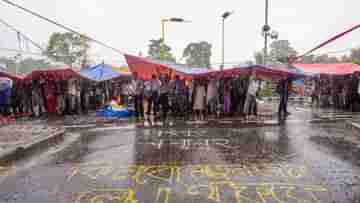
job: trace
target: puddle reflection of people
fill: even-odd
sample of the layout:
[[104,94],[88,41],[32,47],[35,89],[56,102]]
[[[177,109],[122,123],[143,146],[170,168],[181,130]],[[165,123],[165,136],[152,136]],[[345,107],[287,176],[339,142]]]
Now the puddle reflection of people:
[[201,79],[196,86],[195,91],[194,109],[195,114],[197,115],[197,119],[201,119],[200,120],[204,119],[203,115],[205,108],[205,102],[206,92],[203,79],[202,81]]

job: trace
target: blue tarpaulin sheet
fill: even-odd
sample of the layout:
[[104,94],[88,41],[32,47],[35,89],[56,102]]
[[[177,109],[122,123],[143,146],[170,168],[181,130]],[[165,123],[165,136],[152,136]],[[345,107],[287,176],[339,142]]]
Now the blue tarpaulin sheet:
[[10,104],[11,93],[11,89],[9,87],[8,89],[1,91],[0,92],[0,106],[2,105],[6,105]]
[[9,80],[4,79],[0,80],[0,105],[6,105],[10,104],[11,94],[11,81]]
[[127,75],[122,75],[121,73],[114,71],[112,66],[107,64],[99,64],[91,68],[86,69],[82,69],[80,72],[80,76],[81,75],[84,77],[97,81],[105,81],[115,79],[124,76],[129,76]]

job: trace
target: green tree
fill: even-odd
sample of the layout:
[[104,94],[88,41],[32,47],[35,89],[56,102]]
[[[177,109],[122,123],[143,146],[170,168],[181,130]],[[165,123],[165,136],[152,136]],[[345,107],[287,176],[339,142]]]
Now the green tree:
[[326,64],[339,63],[341,60],[336,57],[332,57],[326,54],[321,54],[323,55],[314,56],[316,55],[309,55],[305,56],[299,60],[299,63],[312,64]]
[[175,57],[171,54],[171,48],[167,45],[163,43],[162,44],[162,39],[158,39],[160,40],[150,40],[150,44],[148,46],[148,58],[156,60],[159,60],[171,62],[176,62],[176,61]]
[[[272,42],[270,45],[268,54],[267,59],[267,64],[270,65],[276,65],[280,63],[280,62],[284,63],[287,59],[289,56],[296,55],[297,53],[288,40],[279,40]],[[256,63],[259,64],[263,64],[264,54],[263,48],[261,51],[258,51],[254,53],[254,58]]]
[[34,70],[45,69],[51,68],[55,68],[56,66],[44,60],[40,59],[26,58],[19,63],[18,68],[18,72],[22,74],[26,74],[29,73]]
[[324,54],[314,57],[314,62],[317,63],[322,63],[326,64],[339,63],[339,59],[336,57],[332,57],[326,54]]
[[286,61],[286,59],[290,56],[297,55],[297,53],[293,47],[291,47],[290,42],[287,40],[276,40],[270,44],[270,50],[268,58],[269,58],[268,60],[273,62],[280,61]]
[[61,62],[70,66],[76,65],[80,66],[84,64],[84,59],[87,60],[87,51],[90,47],[89,39],[84,36],[71,33],[70,32],[62,33],[55,32],[51,36],[46,50],[44,54],[50,58],[56,61]]
[[0,63],[4,64],[8,70],[9,71],[13,73],[15,73],[15,60],[13,58],[5,57],[1,57],[0,59]]
[[195,43],[191,43],[185,48],[183,52],[183,57],[187,59],[186,60],[187,65],[192,66],[201,67],[205,67],[210,68],[210,59],[212,54],[211,50],[212,46],[210,43],[203,41],[204,42]]
[[360,65],[360,48],[355,48],[353,49],[352,49],[349,56],[345,58],[348,60],[346,61],[343,62],[349,62],[353,63],[358,64]]
[[18,73],[21,74],[27,74],[33,71],[34,70],[46,69],[50,68],[54,68],[58,67],[58,66],[51,63],[42,59],[26,58],[16,64],[15,65],[15,61],[13,58],[3,57],[1,58],[0,59],[0,63],[2,63],[6,65],[8,70],[13,73],[17,72],[16,71],[16,67],[17,65]]
[[263,52],[259,51],[258,51],[254,53],[254,57],[256,65],[257,64],[262,64],[263,62],[263,56],[264,56]]

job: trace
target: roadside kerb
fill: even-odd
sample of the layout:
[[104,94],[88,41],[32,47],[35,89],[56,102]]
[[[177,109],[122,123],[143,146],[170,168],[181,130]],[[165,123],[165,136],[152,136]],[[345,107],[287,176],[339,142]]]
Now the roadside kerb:
[[0,165],[3,165],[11,163],[13,161],[18,160],[25,157],[26,156],[30,155],[31,153],[35,151],[39,148],[46,147],[51,144],[60,140],[62,140],[65,134],[65,130],[61,129],[50,135],[43,137],[37,139],[29,143],[19,146],[14,147],[9,149],[5,149],[2,151],[0,151]]

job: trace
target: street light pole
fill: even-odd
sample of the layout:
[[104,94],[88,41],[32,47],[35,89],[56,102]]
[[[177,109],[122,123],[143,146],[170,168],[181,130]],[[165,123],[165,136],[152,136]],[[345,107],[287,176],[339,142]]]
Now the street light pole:
[[165,46],[164,48],[165,44],[165,22],[168,20],[162,19],[161,23],[162,29],[161,27],[162,31],[161,41],[160,44],[161,42],[160,51],[160,59],[163,59],[164,50]]
[[168,22],[178,22],[182,23],[189,22],[191,21],[187,21],[181,18],[171,18],[169,19],[162,19],[161,22],[161,33],[162,31],[161,38],[160,55],[160,59],[164,58],[163,57],[165,45],[165,23]]
[[222,58],[221,62],[222,60],[221,67],[220,67],[222,72],[223,68],[224,70],[224,58],[225,50],[224,52],[225,46],[225,36],[224,38],[225,32],[225,18],[223,18],[222,21]]
[[225,19],[229,17],[233,12],[225,12],[222,16],[222,63],[220,67],[221,72],[224,68],[225,49]]
[[162,29],[161,27],[162,31],[162,35],[161,39],[164,44],[165,41],[165,22],[169,20],[163,19],[162,20]]
[[268,16],[269,4],[268,0],[265,0],[265,24],[263,29],[264,33],[264,50],[263,63],[265,66],[267,62],[268,48],[268,39],[270,28],[269,24],[268,23]]

